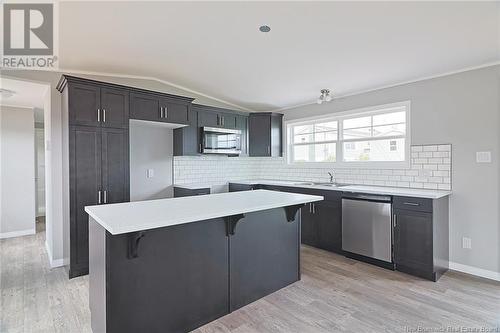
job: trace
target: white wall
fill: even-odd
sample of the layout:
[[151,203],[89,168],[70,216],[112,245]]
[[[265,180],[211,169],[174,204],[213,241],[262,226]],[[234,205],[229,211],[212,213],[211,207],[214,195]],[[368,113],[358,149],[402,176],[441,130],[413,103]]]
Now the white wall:
[[[130,200],[135,201],[166,198],[173,197],[173,129],[165,126],[165,124],[157,124],[152,122],[130,121],[129,136],[130,134]],[[148,169],[152,169],[155,175],[151,178],[146,177]]]
[[[500,273],[499,220],[499,178],[500,128],[499,81],[500,65],[485,68],[365,93],[337,99],[329,103],[299,107],[285,111],[285,120],[297,119],[303,117],[315,116],[400,101],[411,100],[411,136],[413,145],[437,144],[450,143],[453,147],[452,185],[453,193],[450,199],[450,249],[451,261],[458,264]],[[478,164],[475,160],[476,151],[492,151],[492,163]],[[463,236],[472,238],[472,249],[463,249],[461,244]]]
[[0,234],[0,238],[12,237],[35,233],[35,174],[34,145],[35,141],[34,132],[34,114],[33,109],[0,106],[0,113],[1,120],[0,134],[1,154],[0,159],[1,169],[0,173],[1,187]]

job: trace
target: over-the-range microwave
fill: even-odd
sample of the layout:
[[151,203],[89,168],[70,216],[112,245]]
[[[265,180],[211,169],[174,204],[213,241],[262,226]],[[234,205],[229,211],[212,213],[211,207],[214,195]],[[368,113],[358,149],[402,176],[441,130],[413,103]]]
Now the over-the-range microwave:
[[241,130],[220,128],[212,127],[201,127],[202,137],[202,147],[201,152],[204,154],[218,154],[231,155],[233,156],[241,154],[241,138],[242,134]]

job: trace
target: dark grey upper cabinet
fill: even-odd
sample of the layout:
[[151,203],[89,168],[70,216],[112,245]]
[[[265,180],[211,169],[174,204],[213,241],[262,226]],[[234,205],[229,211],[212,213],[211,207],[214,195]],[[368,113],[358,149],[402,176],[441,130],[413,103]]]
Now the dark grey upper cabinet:
[[170,123],[187,124],[188,122],[188,115],[190,107],[190,102],[183,100],[176,101],[176,100],[170,97],[166,98],[154,93],[132,92],[130,98],[131,111],[130,118],[135,119],[153,121]]
[[130,118],[133,119],[152,121],[161,121],[162,118],[160,112],[160,99],[155,95],[148,94],[144,93],[140,93],[132,92],[130,95]]
[[72,125],[99,126],[101,115],[100,109],[101,99],[101,91],[100,87],[92,84],[73,83],[69,87],[68,98],[69,96],[69,106],[72,111],[69,115],[69,123]]
[[241,139],[241,155],[239,156],[247,156],[248,154],[248,117],[246,116],[237,115],[235,120],[237,125],[234,127],[242,132]]
[[193,108],[199,111],[199,121],[198,125],[201,127],[218,127],[222,128],[235,129],[237,125],[237,117],[240,116],[234,112],[236,111],[214,107],[202,105],[193,105]]
[[70,82],[68,96],[70,109],[69,120],[70,125],[78,126],[99,126],[115,128],[127,128],[129,116],[129,94],[127,90],[114,88],[102,87],[93,83],[85,83],[79,82]]
[[178,128],[173,131],[174,156],[193,156],[197,155],[201,153],[200,138],[201,134],[198,125],[198,112],[195,110],[191,110],[189,113],[189,118],[188,120],[189,126]]
[[106,87],[101,89],[100,96],[101,94],[101,125],[105,127],[118,128],[128,128],[129,118],[129,92],[123,89],[107,88]]
[[273,157],[282,156],[282,123],[283,115],[275,113],[251,113],[248,120],[249,142],[249,156],[262,156]]
[[188,124],[188,114],[190,107],[190,105],[186,103],[177,103],[171,99],[164,99],[164,98],[160,100],[160,111],[163,113],[163,117],[162,121],[169,123]]

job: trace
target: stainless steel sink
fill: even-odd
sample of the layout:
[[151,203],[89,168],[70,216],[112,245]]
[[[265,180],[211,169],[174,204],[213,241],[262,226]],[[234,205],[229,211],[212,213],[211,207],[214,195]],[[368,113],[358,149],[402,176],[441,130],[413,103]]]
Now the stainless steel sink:
[[313,185],[323,186],[336,187],[340,187],[347,186],[346,184],[330,183],[313,183]]

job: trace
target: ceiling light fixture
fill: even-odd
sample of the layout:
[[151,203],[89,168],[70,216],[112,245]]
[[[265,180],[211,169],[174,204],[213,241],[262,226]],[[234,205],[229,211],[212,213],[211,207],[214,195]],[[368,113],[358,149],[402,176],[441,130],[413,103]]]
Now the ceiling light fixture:
[[321,104],[324,102],[330,102],[332,99],[331,91],[328,89],[323,89],[319,92],[321,92],[321,94],[318,98],[317,100],[317,104]]
[[259,30],[264,33],[270,32],[271,28],[267,25],[263,25],[259,27]]
[[15,93],[14,91],[2,88],[0,88],[0,97],[6,99],[12,97]]

